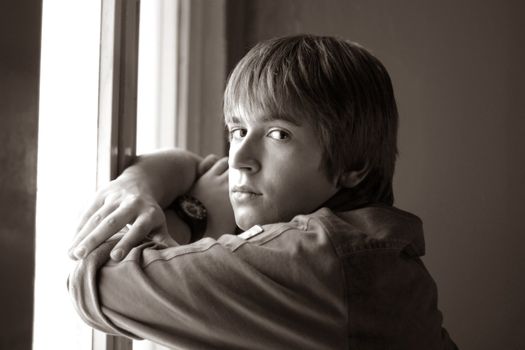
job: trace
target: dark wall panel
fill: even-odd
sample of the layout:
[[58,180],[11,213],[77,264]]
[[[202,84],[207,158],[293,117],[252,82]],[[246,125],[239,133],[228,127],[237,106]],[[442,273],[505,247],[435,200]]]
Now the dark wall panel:
[[25,0],[1,1],[0,6],[0,177],[0,314],[0,349],[31,349],[32,333],[35,233],[35,213],[37,146],[39,70],[41,19],[41,1]]

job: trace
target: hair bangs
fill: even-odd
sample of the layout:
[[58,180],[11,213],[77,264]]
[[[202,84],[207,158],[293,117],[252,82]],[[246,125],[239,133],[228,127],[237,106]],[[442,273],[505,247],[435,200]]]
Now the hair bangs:
[[243,118],[255,118],[259,116],[263,116],[268,119],[282,119],[300,126],[305,120],[305,110],[304,105],[306,101],[302,101],[300,97],[300,91],[296,91],[298,83],[288,67],[289,61],[284,59],[284,55],[276,55],[274,50],[270,51],[255,47],[251,56],[250,53],[241,60],[231,75],[225,90],[223,107],[225,122],[231,121],[232,117]]

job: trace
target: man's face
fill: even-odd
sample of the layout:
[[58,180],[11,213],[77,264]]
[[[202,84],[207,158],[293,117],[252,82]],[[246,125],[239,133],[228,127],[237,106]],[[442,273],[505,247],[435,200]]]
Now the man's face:
[[306,123],[298,125],[288,121],[260,113],[254,116],[241,115],[232,117],[227,124],[231,141],[229,156],[229,194],[237,225],[245,231],[254,225],[288,221],[296,215],[311,213],[338,191],[335,181],[330,181],[320,168],[322,153],[322,149],[312,127]]

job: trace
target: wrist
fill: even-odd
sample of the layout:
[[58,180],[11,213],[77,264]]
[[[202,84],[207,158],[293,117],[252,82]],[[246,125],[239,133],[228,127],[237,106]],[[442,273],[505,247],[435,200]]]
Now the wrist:
[[180,244],[186,244],[190,243],[191,237],[191,232],[189,226],[171,209],[167,209],[165,212],[166,221],[168,233],[173,240]]
[[168,149],[138,156],[133,164],[125,171],[126,175],[133,179],[138,180],[145,189],[157,202],[161,207],[165,208],[172,203],[175,198],[189,191],[197,177],[197,167],[200,161],[200,157],[190,152],[179,149]]
[[176,198],[169,208],[174,210],[174,211],[181,220],[184,221],[189,228],[191,233],[190,244],[202,238],[206,232],[208,217],[207,210],[201,202],[195,197],[188,195],[183,195]]
[[123,188],[124,187],[129,189],[129,191],[138,195],[146,195],[158,201],[160,196],[159,191],[155,191],[150,179],[152,177],[146,173],[140,166],[132,165],[124,170],[114,181],[121,184]]

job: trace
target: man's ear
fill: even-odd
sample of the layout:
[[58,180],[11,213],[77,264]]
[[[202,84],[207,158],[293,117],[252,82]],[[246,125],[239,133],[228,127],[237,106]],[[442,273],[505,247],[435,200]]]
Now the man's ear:
[[338,182],[341,187],[348,188],[352,188],[357,186],[366,176],[368,174],[369,170],[368,164],[365,164],[362,168],[357,170],[353,170],[343,173],[340,177]]

